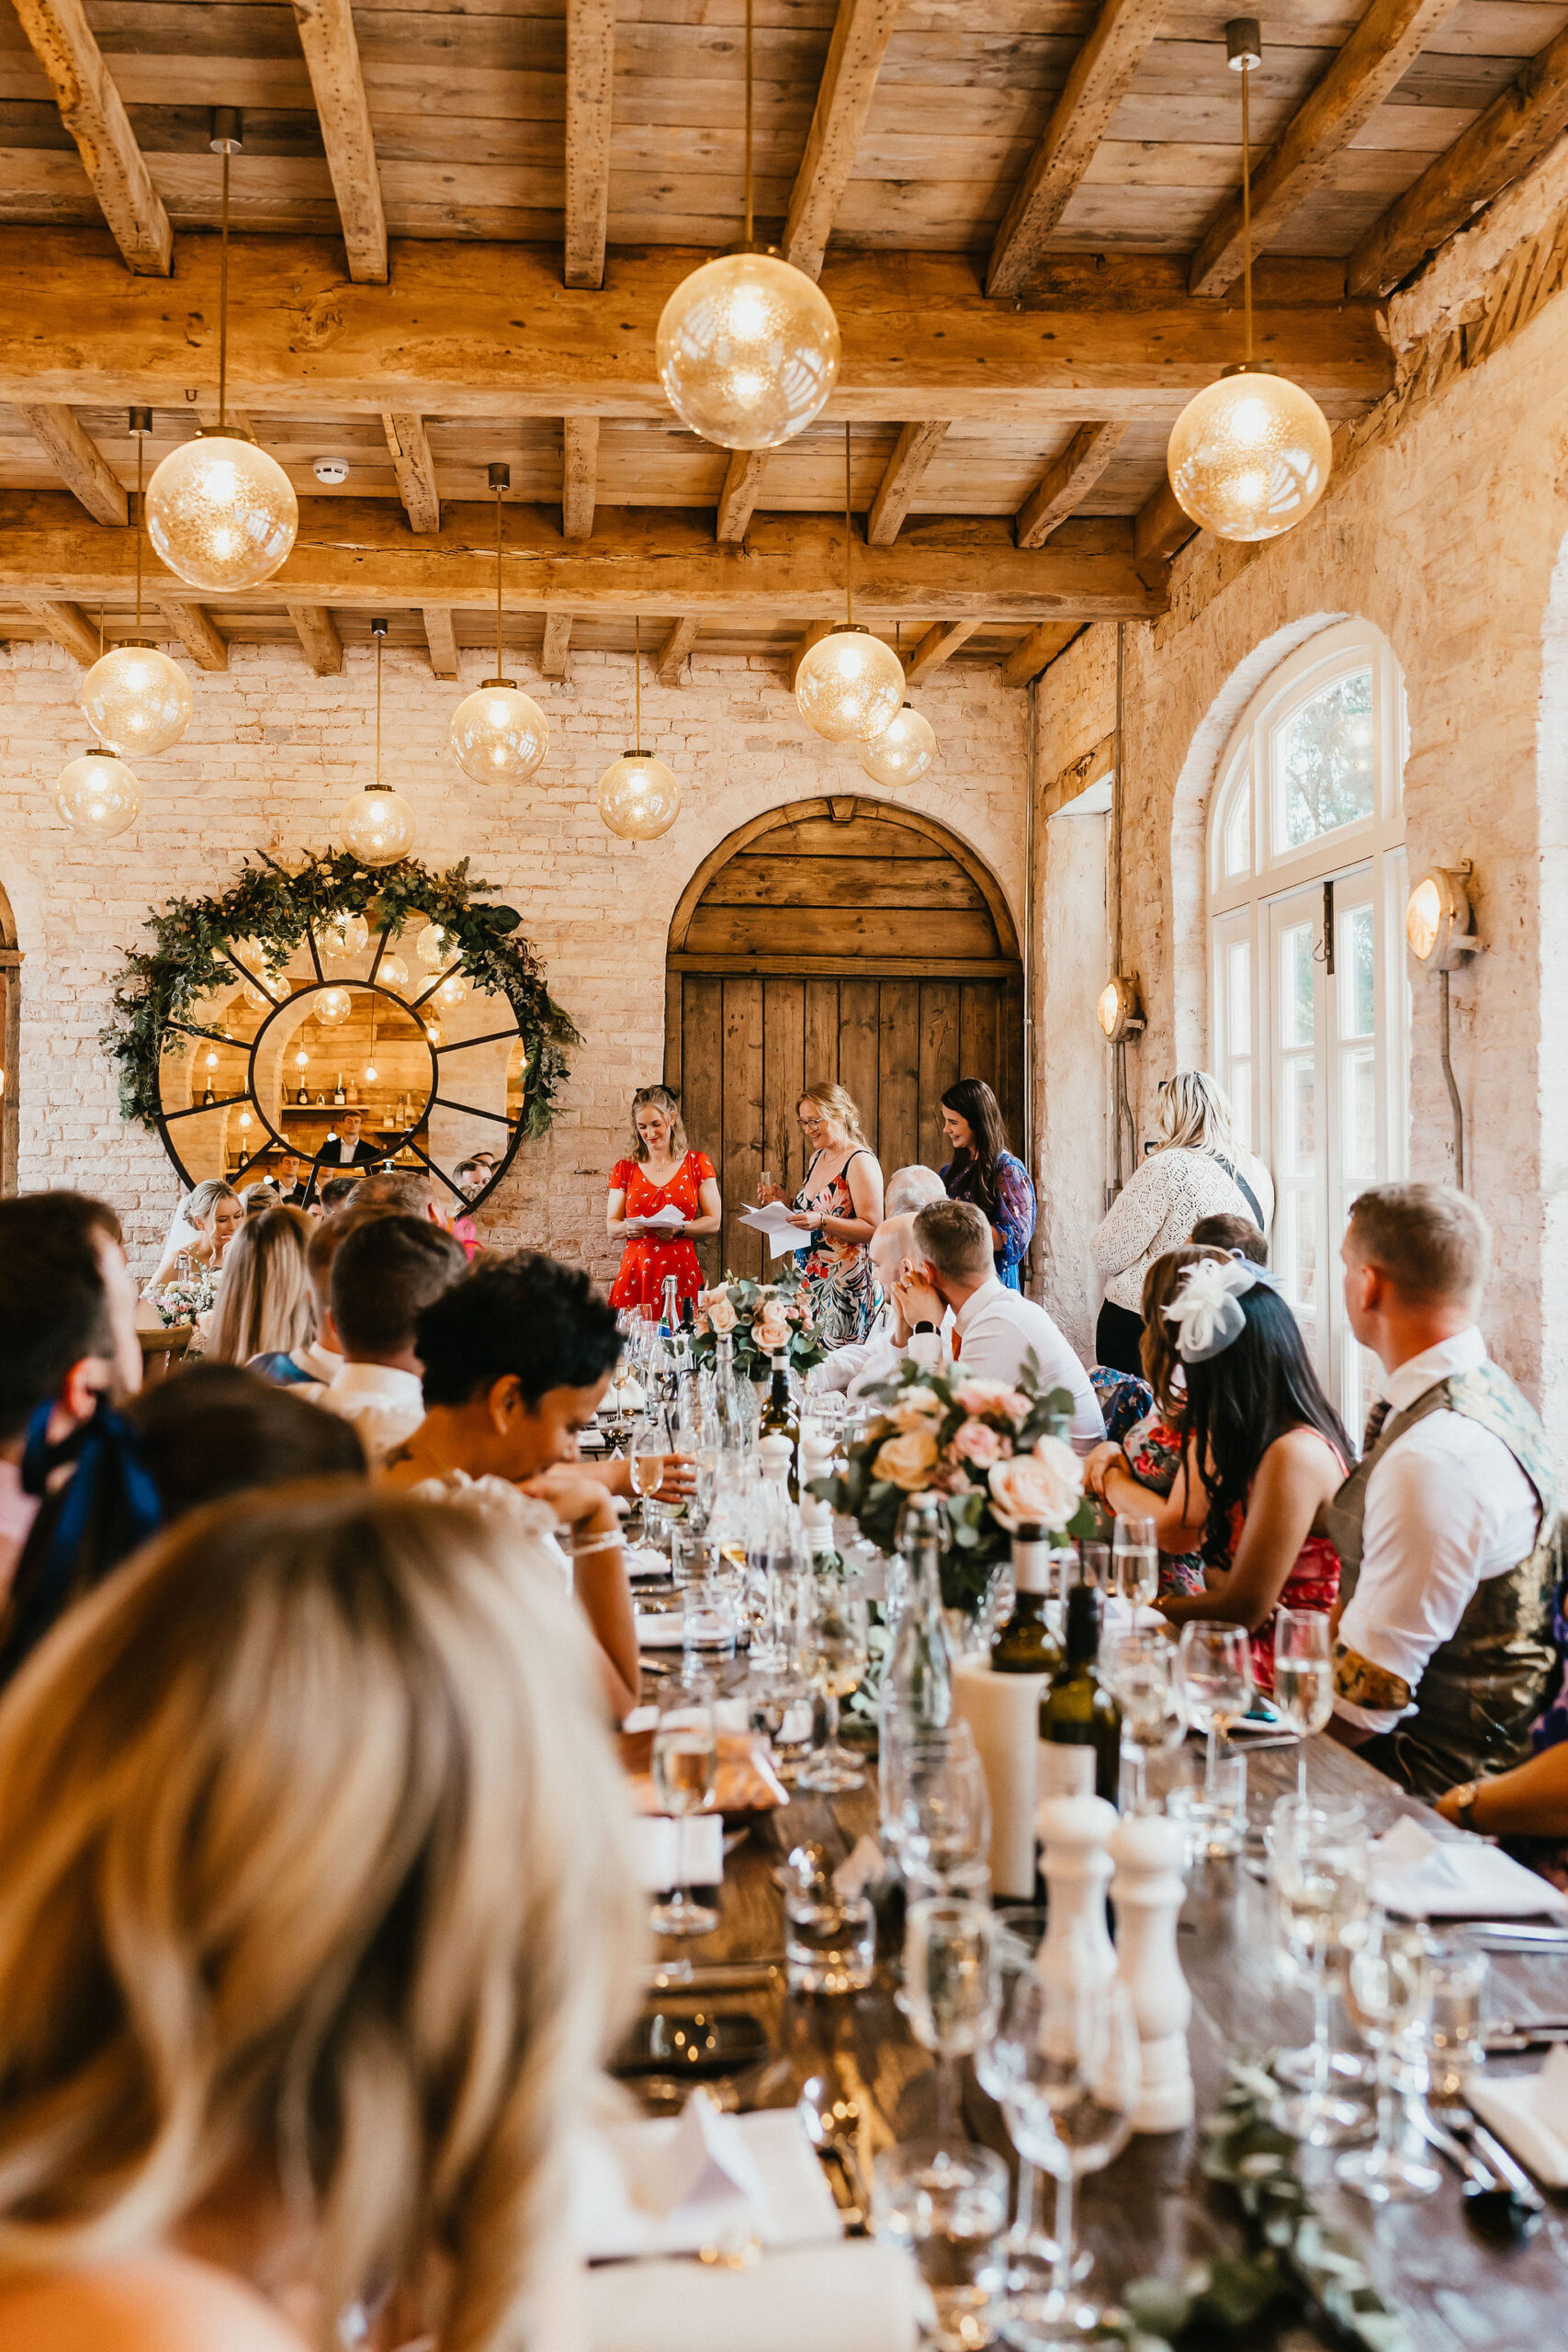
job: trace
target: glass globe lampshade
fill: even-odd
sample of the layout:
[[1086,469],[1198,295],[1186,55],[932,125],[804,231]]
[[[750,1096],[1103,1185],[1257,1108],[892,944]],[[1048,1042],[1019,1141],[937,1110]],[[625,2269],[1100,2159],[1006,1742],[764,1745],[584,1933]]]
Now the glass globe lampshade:
[[330,961],[346,960],[363,952],[367,944],[369,928],[363,915],[343,913],[323,923],[318,935],[321,951]]
[[1179,417],[1168,447],[1168,471],[1172,492],[1191,520],[1224,539],[1242,542],[1271,540],[1304,518],[1324,493],[1332,464],[1331,435],[1322,411],[1307,392],[1258,362],[1226,369],[1219,381],[1197,394]]
[[148,534],[159,557],[181,580],[209,594],[249,589],[267,580],[280,568],[296,542],[299,506],[288,478],[274,458],[247,440],[221,435],[199,436],[175,448],[158,465],[147,488],[145,505]]
[[646,750],[630,750],[623,753],[603,773],[597,793],[599,813],[607,829],[620,839],[647,842],[661,836],[674,821],[681,806],[680,783],[670,766]]
[[378,984],[392,991],[403,990],[409,986],[410,976],[407,965],[400,956],[391,951],[383,955],[377,974]]
[[347,1021],[352,1011],[353,1000],[348,989],[334,986],[321,991],[315,999],[310,1011],[318,1023],[326,1028],[335,1028]]
[[369,786],[354,797],[344,813],[343,828],[345,845],[363,865],[373,867],[389,865],[407,855],[413,846],[417,827],[412,810],[403,797],[387,786]]
[[110,752],[96,747],[72,762],[62,770],[54,793],[59,814],[77,833],[100,840],[113,839],[134,823],[141,810],[141,787],[131,769]]
[[426,924],[419,933],[415,943],[416,956],[423,968],[434,973],[455,960],[459,951],[456,944],[442,926],[432,922]]
[[702,437],[731,450],[776,448],[804,430],[820,413],[834,387],[840,365],[840,337],[834,311],[815,282],[776,253],[754,249],[711,260],[682,280],[665,305],[657,328],[656,358],[663,388],[680,419]]
[[858,625],[840,624],[805,654],[796,675],[795,698],[802,716],[816,732],[835,742],[882,735],[900,712],[905,684],[903,668],[893,650]]
[[450,749],[466,775],[481,784],[520,783],[532,776],[543,762],[548,747],[548,725],[539,706],[509,681],[492,678],[466,698],[453,714],[449,735]]
[[435,992],[435,1001],[446,1009],[454,1009],[465,1001],[468,991],[468,985],[460,974],[453,973],[444,979]]
[[931,765],[938,749],[934,731],[923,715],[905,703],[888,726],[868,742],[860,760],[863,771],[887,786],[913,782]]
[[193,712],[191,689],[182,670],[167,656],[152,645],[124,644],[103,655],[85,673],[79,695],[80,706],[97,737],[114,751],[154,754],[169,748],[183,736]]

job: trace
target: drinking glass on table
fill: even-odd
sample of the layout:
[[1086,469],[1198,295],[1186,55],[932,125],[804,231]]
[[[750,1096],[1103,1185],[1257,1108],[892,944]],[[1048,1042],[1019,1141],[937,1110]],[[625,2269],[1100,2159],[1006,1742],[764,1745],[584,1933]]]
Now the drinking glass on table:
[[1306,1739],[1325,1727],[1333,1712],[1333,1675],[1329,1616],[1325,1611],[1279,1608],[1274,1629],[1275,1699],[1289,1726],[1302,1743],[1298,1752],[1297,1798],[1304,1806],[1308,1798]]
[[1365,1817],[1358,1804],[1315,1809],[1288,1798],[1276,1807],[1265,1837],[1269,1873],[1278,1898],[1280,1922],[1290,1960],[1307,1975],[1313,1996],[1313,2037],[1303,2065],[1298,2059],[1289,2072],[1303,2087],[1280,2098],[1272,2117],[1279,2128],[1314,2145],[1332,2144],[1361,2123],[1364,2110],[1335,2095],[1329,2029],[1330,1973],[1344,1967],[1347,1951],[1363,1935],[1370,1910],[1370,1861]]
[[1253,1703],[1254,1691],[1249,1637],[1243,1627],[1194,1620],[1184,1626],[1179,1643],[1179,1671],[1189,1718],[1206,1734],[1205,1795],[1213,1800],[1220,1748],[1235,1724],[1245,1718]]
[[1372,2148],[1354,2150],[1337,2159],[1335,2171],[1345,2188],[1376,2204],[1411,2200],[1436,2192],[1441,2177],[1435,2165],[1404,2147],[1406,2098],[1426,2094],[1427,2071],[1424,2043],[1432,1998],[1428,1933],[1421,1923],[1397,1921],[1374,1911],[1361,1947],[1351,1953],[1347,1973],[1347,2009],[1351,2019],[1376,2052],[1377,2136]]
[[677,1872],[670,1901],[655,1905],[650,1921],[656,1932],[669,1937],[706,1934],[717,1924],[717,1912],[689,1898],[682,1863],[679,1825],[689,1817],[712,1809],[716,1787],[717,1741],[714,1707],[708,1691],[698,1686],[682,1688],[660,1713],[653,1737],[652,1776],[661,1812],[677,1822]]
[[732,1587],[718,1578],[688,1582],[682,1591],[683,1655],[688,1661],[702,1657],[734,1658],[738,1638],[738,1600]]
[[906,1883],[913,1894],[988,1892],[988,1859],[991,1825],[987,1785],[969,1726],[960,1722],[939,1733],[919,1736],[898,1747],[892,1761],[889,1792],[894,1808],[894,1841]]
[[1148,1811],[1147,1760],[1150,1754],[1167,1754],[1180,1743],[1186,1729],[1186,1714],[1175,1646],[1163,1628],[1134,1625],[1106,1645],[1101,1672],[1121,1708],[1122,1755],[1132,1765],[1131,1813]]
[[1151,1517],[1117,1515],[1114,1521],[1112,1550],[1112,1578],[1115,1589],[1132,1608],[1151,1606],[1157,1597],[1159,1553],[1155,1521]]
[[[987,2307],[987,2317],[1006,2331],[1010,2320],[1024,2333],[1043,2294],[1050,2290],[1058,2252],[1055,2239],[1039,2229],[1037,2220],[1039,2167],[1032,2158],[1019,2154],[1015,2220],[995,2249],[1002,2261],[1006,2285],[1005,2297]],[[999,2008],[1006,2007],[1008,1979],[1032,1971],[1047,1926],[1044,1906],[1012,1905],[995,1909],[998,1931],[996,1951],[1001,1988]],[[994,2036],[974,2054],[975,2074],[982,2087],[1002,2107],[1009,2091],[1009,2078],[1001,2054],[1005,2046]],[[1089,2257],[1078,2256],[1077,2274],[1085,2272]]]
[[907,1914],[904,1959],[904,1996],[909,2024],[917,2041],[938,2058],[936,2141],[940,2146],[964,2143],[958,2111],[959,2062],[991,2038],[996,2027],[1000,1985],[996,1957],[997,1923],[988,1905],[940,1894],[910,1904]]
[[629,1446],[630,1479],[634,1492],[646,1501],[656,1494],[664,1476],[665,1459],[673,1449],[668,1422],[662,1411],[656,1409],[643,1414],[633,1425]]
[[799,1786],[821,1793],[841,1793],[865,1786],[865,1773],[839,1738],[840,1701],[859,1686],[869,1661],[869,1610],[857,1580],[842,1576],[813,1576],[802,1583],[797,1654],[802,1672],[826,1692],[824,1745],[799,1774]]

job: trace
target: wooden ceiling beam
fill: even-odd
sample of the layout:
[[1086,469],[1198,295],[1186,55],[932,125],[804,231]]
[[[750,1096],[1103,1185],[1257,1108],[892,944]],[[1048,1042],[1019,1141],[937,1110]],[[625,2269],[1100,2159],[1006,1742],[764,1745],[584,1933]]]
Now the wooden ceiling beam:
[[423,418],[418,413],[383,412],[381,420],[399,489],[411,530],[423,535],[440,531],[440,502],[434,460]]
[[834,28],[802,159],[795,181],[780,247],[785,258],[814,279],[819,276],[836,213],[852,171],[881,66],[897,17],[899,0],[840,0]]
[[355,29],[351,0],[292,0],[293,13],[310,82],[344,237],[350,279],[362,283],[385,283],[389,267],[388,236],[373,131]]
[[1350,255],[1347,267],[1348,291],[1361,297],[1385,294],[1510,182],[1535,164],[1568,127],[1568,30],[1536,55],[1517,76],[1372,226]]
[[1013,688],[1026,687],[1066,647],[1078,632],[1079,624],[1045,621],[1030,632],[1003,662],[999,669],[1002,685]]
[[81,0],[13,0],[22,29],[51,85],[63,124],[75,141],[87,179],[115,242],[131,271],[167,277],[172,268],[173,233],[168,214],[153,183],[117,87],[108,72]]
[[615,66],[615,0],[567,0],[564,283],[570,288],[599,289],[604,281],[606,238]]
[[31,613],[52,640],[69,652],[85,667],[90,667],[99,659],[101,649],[99,632],[76,603],[57,600],[23,598],[25,608]]
[[715,535],[717,541],[732,543],[742,541],[758,503],[767,455],[766,451],[735,451],[730,454],[716,514]]
[[569,416],[563,419],[562,522],[563,537],[571,541],[588,541],[592,534],[596,498],[596,481],[600,421],[597,416]]
[[[1259,252],[1275,240],[1283,225],[1322,185],[1337,155],[1348,147],[1402,79],[1438,23],[1452,11],[1456,0],[1371,0],[1371,5],[1251,178],[1252,250]],[[1189,289],[1196,296],[1218,295],[1241,277],[1243,266],[1243,207],[1239,191],[1223,206],[1201,241],[1191,265]]]
[[901,428],[868,515],[867,537],[871,544],[888,545],[896,540],[929,465],[949,430],[947,419],[936,418],[907,423]]
[[911,685],[919,685],[955,653],[984,624],[984,616],[976,616],[969,618],[933,624],[918,643],[906,667],[906,683]]
[[[705,511],[600,508],[591,548],[562,540],[557,509],[517,503],[507,510],[514,606],[590,613],[641,611],[651,616],[839,616],[842,599],[842,522],[827,514],[772,514],[754,517],[744,548],[714,542]],[[1134,528],[1126,518],[1068,522],[1038,551],[1014,548],[1010,517],[921,517],[893,548],[860,547],[855,557],[856,607],[883,625],[962,616],[967,609],[1021,623],[1059,615],[1079,620],[1155,616],[1165,605],[1134,571]],[[430,605],[494,610],[494,511],[487,503],[447,503],[439,534],[414,537],[389,500],[301,498],[298,539],[274,578],[234,602],[243,610],[312,604],[366,611]],[[0,492],[0,594],[90,603],[130,594],[134,566],[133,535],[93,524],[64,492]]]
[[655,674],[661,684],[671,686],[679,684],[681,673],[700,632],[701,621],[697,617],[684,616],[675,622],[664,639],[655,658]]
[[1145,500],[1134,520],[1134,568],[1146,585],[1156,592],[1164,588],[1172,557],[1197,534],[1198,527],[1179,503],[1167,477]]
[[175,634],[198,667],[207,672],[227,671],[229,661],[228,646],[203,606],[197,603],[161,595],[157,605]]
[[458,655],[452,610],[445,605],[423,604],[422,613],[433,673],[439,679],[457,679],[459,673]]
[[540,662],[541,673],[547,679],[558,680],[566,678],[573,616],[569,613],[552,611],[546,616]]
[[127,492],[71,408],[57,403],[22,407],[19,413],[62,481],[97,522],[126,526],[128,520]]
[[343,663],[343,647],[337,628],[330,612],[322,605],[291,604],[287,608],[289,619],[294,626],[301,649],[311,670],[319,676],[340,674]]
[[[668,248],[649,249],[617,261],[614,287],[602,293],[563,288],[545,250],[523,245],[394,240],[387,287],[345,284],[337,241],[254,234],[233,240],[229,384],[238,407],[307,419],[388,413],[513,419],[588,415],[670,419],[655,361],[656,325],[665,298],[697,257]],[[841,324],[845,358],[828,417],[1082,423],[1085,416],[1168,422],[1242,345],[1239,300],[1222,309],[1187,295],[1184,257],[1166,254],[1053,254],[1036,292],[1016,305],[987,301],[964,255],[883,252],[828,259],[821,282]],[[217,374],[218,239],[193,235],[178,242],[179,297],[121,270],[91,231],[0,230],[0,401],[183,408],[192,378]],[[1276,257],[1255,275],[1256,352],[1311,391],[1331,417],[1359,413],[1393,386],[1392,356],[1373,304],[1344,301],[1341,266]]]
[[1074,60],[1042,138],[997,232],[986,276],[986,292],[992,298],[1018,295],[1043,254],[1046,242],[1077,190],[1166,12],[1167,0],[1102,0],[1099,17]]
[[1098,422],[1083,424],[1016,513],[1015,539],[1020,548],[1038,548],[1081,503],[1101,476],[1128,428],[1121,422]]

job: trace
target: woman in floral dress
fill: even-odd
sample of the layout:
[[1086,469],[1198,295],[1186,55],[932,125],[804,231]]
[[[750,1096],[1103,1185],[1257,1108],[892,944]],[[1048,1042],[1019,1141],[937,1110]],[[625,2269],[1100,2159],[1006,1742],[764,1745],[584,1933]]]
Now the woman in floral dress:
[[940,1171],[948,1197],[978,1204],[991,1227],[997,1278],[1014,1292],[1021,1289],[1020,1268],[1032,1237],[1037,1214],[1033,1190],[1022,1161],[1008,1150],[999,1104],[992,1089],[982,1080],[964,1077],[942,1094],[942,1125],[953,1154]]
[[[811,1159],[792,1206],[791,1222],[809,1235],[809,1244],[797,1257],[816,1329],[828,1351],[865,1340],[877,1310],[878,1297],[867,1244],[884,1217],[884,1172],[864,1136],[855,1102],[840,1085],[822,1085],[808,1090],[797,1103],[797,1115]],[[777,1187],[760,1187],[759,1198],[766,1204],[785,1198]]]
[[[606,1217],[610,1237],[626,1238],[622,1262],[609,1298],[614,1308],[640,1311],[645,1317],[659,1313],[666,1276],[675,1275],[678,1298],[696,1297],[705,1278],[690,1237],[716,1234],[722,1225],[722,1199],[713,1163],[705,1154],[689,1149],[677,1098],[661,1085],[639,1089],[634,1099],[634,1148],[631,1156],[618,1161],[611,1172]],[[683,1222],[644,1231],[644,1222],[673,1205]]]
[[[1176,1293],[1189,1265],[1224,1254],[1214,1249],[1186,1245],[1157,1259],[1145,1274],[1142,1295],[1144,1328],[1141,1348],[1145,1377],[1140,1378],[1099,1365],[1089,1374],[1104,1415],[1108,1442],[1095,1451],[1086,1464],[1086,1483],[1103,1498],[1103,1470],[1112,1464],[1158,1498],[1169,1499],[1183,1456],[1184,1378],[1176,1351],[1173,1328],[1165,1321],[1164,1311]],[[1196,1549],[1160,1552],[1158,1595],[1201,1593],[1204,1588],[1202,1555]],[[1134,1508],[1147,1512],[1147,1503]]]

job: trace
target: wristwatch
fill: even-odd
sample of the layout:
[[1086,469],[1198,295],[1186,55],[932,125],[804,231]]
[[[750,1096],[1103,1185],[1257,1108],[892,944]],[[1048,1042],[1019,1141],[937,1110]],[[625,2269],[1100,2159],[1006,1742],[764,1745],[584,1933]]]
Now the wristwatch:
[[1474,1830],[1472,1815],[1481,1783],[1473,1779],[1450,1792],[1450,1798],[1459,1825],[1468,1830]]
[[936,1324],[929,1319],[915,1322],[911,1329],[915,1334],[934,1334],[937,1329]]

